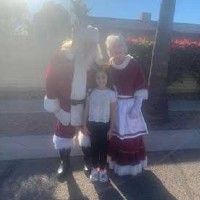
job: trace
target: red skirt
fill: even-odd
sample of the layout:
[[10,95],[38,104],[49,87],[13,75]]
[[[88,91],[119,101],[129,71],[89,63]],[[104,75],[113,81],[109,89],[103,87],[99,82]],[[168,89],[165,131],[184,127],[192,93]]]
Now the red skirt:
[[129,138],[122,140],[117,137],[118,136],[114,136],[109,140],[108,147],[108,160],[110,168],[115,170],[118,175],[124,175],[131,174],[136,175],[136,174],[141,172],[143,168],[145,168],[147,164],[147,158],[144,143],[142,136],[139,136],[135,138]]

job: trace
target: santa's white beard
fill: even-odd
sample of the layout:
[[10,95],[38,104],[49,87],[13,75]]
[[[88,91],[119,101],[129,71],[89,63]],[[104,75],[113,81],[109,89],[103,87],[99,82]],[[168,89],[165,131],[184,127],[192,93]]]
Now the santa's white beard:
[[[79,54],[79,55],[75,57],[74,70],[73,80],[72,84],[71,99],[78,100],[80,100],[85,99],[86,95],[87,76],[87,72],[92,66],[94,62],[94,58],[93,54],[85,53],[81,54]],[[83,104],[80,104],[76,105],[71,105],[71,125],[75,126],[79,126],[82,125],[83,117],[83,111],[84,107]]]
[[93,55],[90,54],[88,55],[87,56],[85,52],[84,54],[80,54],[79,56],[75,58],[74,69],[74,73],[73,78],[71,95],[71,99],[81,100],[85,98],[86,94],[86,88],[87,76],[87,72],[92,66],[94,62],[94,60]]
[[[96,63],[101,63],[99,62],[102,58],[102,56],[99,45],[98,45],[94,47],[96,48],[92,48],[88,51],[85,50],[85,51],[77,53],[74,57],[75,57],[74,67],[74,71],[72,85],[71,95],[71,99],[77,100],[81,100],[85,99],[86,95],[87,75],[87,71],[96,65],[94,64]],[[83,119],[83,111],[84,107],[82,103],[77,105],[71,105],[71,125],[76,126],[78,126],[82,125]]]

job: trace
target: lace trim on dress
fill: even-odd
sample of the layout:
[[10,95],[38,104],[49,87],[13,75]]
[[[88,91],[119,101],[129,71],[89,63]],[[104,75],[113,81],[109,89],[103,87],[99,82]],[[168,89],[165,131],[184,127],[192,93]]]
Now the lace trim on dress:
[[133,60],[133,57],[132,56],[128,54],[128,56],[127,54],[123,62],[121,62],[123,63],[118,65],[116,64],[115,63],[113,59],[111,60],[111,64],[114,68],[119,69],[124,69],[129,63],[132,58]]

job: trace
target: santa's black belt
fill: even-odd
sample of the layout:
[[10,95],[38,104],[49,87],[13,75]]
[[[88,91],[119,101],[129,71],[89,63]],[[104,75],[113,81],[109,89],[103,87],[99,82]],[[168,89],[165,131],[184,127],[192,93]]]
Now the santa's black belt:
[[71,105],[73,105],[84,104],[85,103],[85,99],[79,100],[71,99],[70,101]]

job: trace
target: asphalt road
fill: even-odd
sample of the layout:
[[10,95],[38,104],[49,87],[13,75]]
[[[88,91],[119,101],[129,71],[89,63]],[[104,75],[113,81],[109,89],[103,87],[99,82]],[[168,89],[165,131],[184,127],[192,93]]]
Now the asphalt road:
[[56,158],[48,159],[22,160],[2,161],[0,163],[0,200],[64,200],[68,199],[73,200],[97,199],[104,200],[176,200],[200,200],[200,192],[199,188],[200,184],[200,149],[198,150],[188,150],[150,153],[148,154],[149,162],[149,167],[141,174],[134,177],[132,176],[127,176],[121,177],[117,176],[111,171],[109,171],[110,181],[107,183],[91,183],[88,177],[89,176],[82,171],[82,157],[72,157],[72,172],[66,179],[61,182],[56,179],[55,172],[60,161]]

